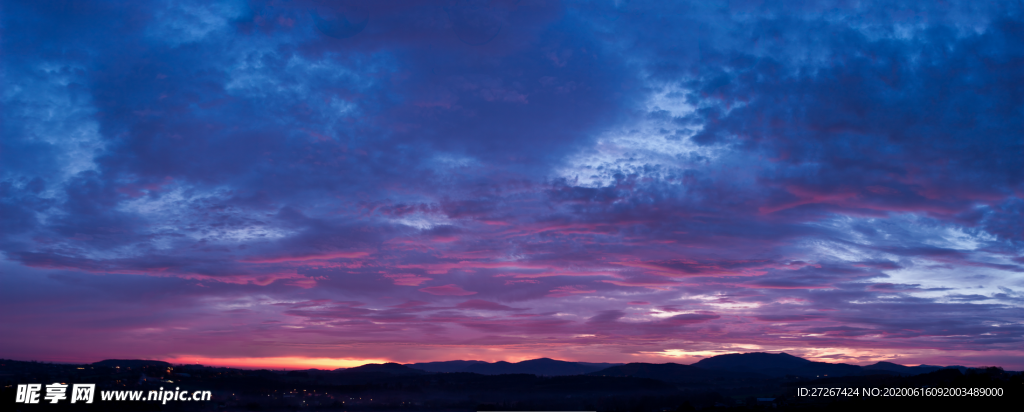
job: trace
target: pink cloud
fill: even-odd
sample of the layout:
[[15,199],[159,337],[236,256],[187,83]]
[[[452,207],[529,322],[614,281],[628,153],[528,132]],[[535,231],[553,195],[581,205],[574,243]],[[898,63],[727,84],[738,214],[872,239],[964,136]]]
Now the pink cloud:
[[505,311],[520,311],[526,309],[519,309],[496,303],[479,299],[473,299],[456,305],[457,308],[462,309],[475,309],[482,310]]
[[434,279],[426,277],[412,274],[390,274],[388,275],[384,275],[384,277],[391,279],[395,285],[406,286],[418,286],[424,282]]
[[680,260],[664,262],[645,262],[625,261],[609,262],[614,264],[633,268],[644,269],[654,275],[673,277],[706,277],[737,276],[759,276],[765,273],[763,269],[779,266],[767,261],[738,260],[722,262],[700,262],[689,260]]
[[341,258],[347,258],[347,259],[363,257],[368,255],[368,252],[331,252],[333,253],[319,254],[314,254],[295,256],[290,256],[270,258],[263,258],[257,257],[245,259],[244,261],[250,263],[276,263],[296,261],[325,260],[329,260]]
[[435,295],[448,296],[463,296],[476,294],[478,292],[467,291],[456,285],[452,284],[421,288],[420,291]]
[[391,306],[391,307],[400,309],[420,307],[428,305],[429,303],[421,301],[413,300],[415,301],[409,301],[402,304],[396,305]]
[[669,325],[677,326],[682,325],[687,325],[705,322],[721,318],[720,316],[714,313],[708,312],[700,312],[702,313],[682,314],[673,316],[664,320],[663,323]]
[[521,283],[532,284],[541,283],[537,280],[533,279],[516,279],[514,280],[506,280],[504,284],[509,285]]
[[560,297],[569,296],[575,294],[582,294],[595,293],[597,290],[590,289],[586,289],[585,286],[579,285],[571,285],[569,286],[561,286],[554,289],[550,290],[548,295],[545,296],[550,297]]
[[623,281],[615,280],[599,280],[602,282],[612,284],[619,286],[634,287],[643,287],[654,290],[670,290],[672,287],[681,285],[677,282],[667,281],[658,282],[646,281],[637,281],[627,280]]

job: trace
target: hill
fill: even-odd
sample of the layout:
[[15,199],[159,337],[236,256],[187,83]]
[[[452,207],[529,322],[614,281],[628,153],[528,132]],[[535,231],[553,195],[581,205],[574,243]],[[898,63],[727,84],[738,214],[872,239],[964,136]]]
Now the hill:
[[513,363],[502,361],[492,363],[480,361],[454,361],[421,363],[405,365],[413,368],[430,372],[467,372],[485,375],[518,374],[531,374],[539,376],[561,376],[580,375],[604,369],[611,366],[622,365],[613,363],[591,363],[560,361],[548,358],[541,358]]
[[419,369],[415,369],[408,366],[396,363],[385,363],[383,364],[367,364],[356,367],[336,370],[336,372],[346,374],[378,374],[401,375],[421,375],[429,373]]
[[836,364],[821,362],[815,362],[784,353],[775,354],[760,352],[755,353],[733,354],[720,355],[704,359],[692,365],[700,368],[739,373],[753,373],[777,377],[791,375],[806,377],[846,376],[859,375],[864,373],[863,369],[859,366],[840,363]]
[[862,367],[867,372],[876,373],[874,372],[891,373],[910,376],[933,372],[944,368],[940,366],[922,365],[911,367],[884,361]]
[[675,383],[700,384],[725,381],[737,381],[766,378],[766,376],[754,373],[738,373],[727,371],[706,369],[690,365],[684,365],[672,363],[659,364],[643,363],[631,363],[623,365],[610,367],[605,369],[587,374],[593,376],[629,377],[653,379]]
[[93,363],[92,365],[109,367],[132,368],[139,368],[151,366],[167,368],[173,367],[171,363],[153,360],[125,360],[109,359]]
[[469,366],[477,364],[485,364],[488,362],[476,360],[456,360],[452,361],[447,361],[431,362],[408,364],[404,366],[429,372],[442,373],[465,372]]

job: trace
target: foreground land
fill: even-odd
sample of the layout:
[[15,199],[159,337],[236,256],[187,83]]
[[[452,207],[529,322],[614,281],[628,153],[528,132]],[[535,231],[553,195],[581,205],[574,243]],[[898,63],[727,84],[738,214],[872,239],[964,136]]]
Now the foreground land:
[[[925,366],[913,367],[881,363],[867,367],[818,363],[783,354],[742,354],[710,358],[693,365],[663,364],[586,364],[540,359],[517,364],[464,361],[405,365],[395,364],[367,365],[351,369],[287,371],[249,370],[135,360],[110,360],[84,365],[61,364],[0,360],[0,383],[5,410],[173,411],[178,410],[224,411],[485,411],[630,411],[643,412],[701,410],[844,410],[928,408],[993,408],[1024,401],[1024,381],[1020,372],[1008,372],[996,367],[982,368]],[[17,384],[54,383],[96,383],[97,391],[95,403],[15,404]],[[101,401],[99,391],[149,391],[158,390],[212,391],[211,401]],[[979,396],[975,388],[1003,394],[999,396]]]

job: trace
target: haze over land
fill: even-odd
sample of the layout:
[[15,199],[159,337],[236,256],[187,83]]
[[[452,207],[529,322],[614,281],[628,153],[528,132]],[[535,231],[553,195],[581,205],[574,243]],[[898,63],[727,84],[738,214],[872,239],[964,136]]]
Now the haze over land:
[[[637,363],[619,365],[575,363],[544,358],[514,363],[500,362],[454,361],[404,365],[395,363],[375,364],[332,370],[247,370],[199,365],[178,365],[152,360],[106,360],[84,365],[61,365],[0,359],[0,397],[14,398],[13,384],[41,380],[78,381],[85,378],[98,383],[98,389],[149,390],[171,383],[183,390],[209,390],[217,408],[256,410],[285,410],[303,408],[340,410],[507,410],[684,411],[713,407],[768,408],[808,410],[863,410],[881,407],[970,407],[988,410],[1020,398],[1024,389],[1021,372],[1006,371],[996,367],[978,368],[927,366],[909,367],[883,362],[864,367],[816,362],[783,353],[750,353],[721,355],[701,360],[693,365]],[[875,388],[902,388],[908,390],[983,391],[983,396],[877,396],[868,394],[801,396],[797,390],[816,387],[843,388],[860,391]],[[208,404],[180,404],[172,410],[208,410]],[[118,404],[100,401],[96,406],[102,410]]]
[[1024,367],[1024,14],[1019,3],[927,2],[912,7],[888,2],[623,2],[493,1],[282,2],[254,1],[145,3],[5,1],[2,7],[0,140],[0,357],[76,363],[125,358],[257,368],[337,368],[384,362],[415,363],[460,359],[515,362],[544,357],[584,362],[690,364],[713,355],[753,351],[780,352],[824,362]]

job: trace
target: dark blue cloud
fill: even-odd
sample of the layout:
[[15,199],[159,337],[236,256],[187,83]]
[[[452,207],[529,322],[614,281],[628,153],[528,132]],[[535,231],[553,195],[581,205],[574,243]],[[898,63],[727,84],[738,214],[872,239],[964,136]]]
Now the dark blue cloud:
[[[522,354],[554,349],[529,343],[541,336],[569,348],[599,339],[619,356],[688,356],[755,345],[766,350],[801,344],[807,355],[834,359],[825,349],[859,351],[859,362],[891,352],[939,349],[965,357],[986,349],[1013,362],[1019,361],[1024,179],[1024,66],[1024,18],[1018,4],[779,3],[737,1],[726,3],[478,1],[368,3],[304,1],[134,3],[14,2],[3,6],[4,95],[0,98],[0,248],[18,294],[37,297],[45,287],[59,291],[58,308],[34,316],[18,311],[18,325],[66,325],[58,313],[78,307],[77,321],[132,332],[151,319],[153,330],[119,342],[118,348],[144,348],[150,339],[196,339],[186,350],[221,357],[235,337],[263,336],[285,349],[300,336],[327,339],[356,332],[368,338],[353,353],[375,360],[413,335],[423,337],[424,353],[400,352],[402,357],[444,358],[446,345],[516,344]],[[319,349],[289,353],[260,348],[247,356],[326,356]],[[129,353],[158,358],[185,350],[161,346]],[[80,334],[100,354],[101,338],[81,328]],[[175,315],[199,319],[200,327],[186,331]],[[680,329],[703,337],[701,342],[680,342]],[[103,299],[76,294],[108,287]],[[926,323],[908,319],[908,313],[932,317]]]

